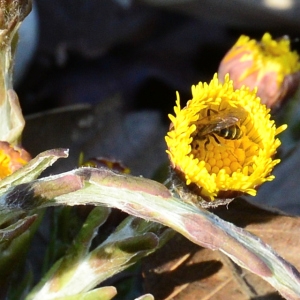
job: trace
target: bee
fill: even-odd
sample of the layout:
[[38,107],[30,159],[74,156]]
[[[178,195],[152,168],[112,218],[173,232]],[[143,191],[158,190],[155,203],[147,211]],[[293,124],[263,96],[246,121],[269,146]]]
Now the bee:
[[197,128],[195,138],[201,140],[205,139],[209,136],[212,136],[217,143],[221,144],[217,137],[223,138],[227,140],[236,140],[240,139],[243,135],[243,133],[240,127],[241,123],[246,119],[246,111],[242,108],[238,108],[226,109],[218,111],[211,109],[207,110],[207,116],[197,121],[196,124]]

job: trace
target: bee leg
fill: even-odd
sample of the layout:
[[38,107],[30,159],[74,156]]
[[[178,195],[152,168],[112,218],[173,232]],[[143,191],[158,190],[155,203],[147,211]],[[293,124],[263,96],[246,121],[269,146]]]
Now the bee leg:
[[211,116],[211,112],[213,112],[215,114],[219,113],[215,110],[210,108],[208,108],[207,111],[207,116],[210,117]]
[[212,139],[213,138],[217,145],[221,145],[221,142],[220,142],[215,134],[211,134]]
[[207,147],[210,141],[208,137],[207,137],[205,142],[204,143],[204,147],[206,151],[209,151]]
[[208,149],[208,145],[210,142],[210,141],[209,137],[206,137],[206,141],[204,143],[204,149],[206,150],[204,156],[204,161],[207,161],[208,157],[208,154],[210,150]]
[[211,137],[217,145],[221,145],[221,143],[215,135],[216,134],[212,134],[206,137],[206,142],[205,140],[204,146],[206,151],[209,151],[208,147],[207,147],[210,142],[211,142]]

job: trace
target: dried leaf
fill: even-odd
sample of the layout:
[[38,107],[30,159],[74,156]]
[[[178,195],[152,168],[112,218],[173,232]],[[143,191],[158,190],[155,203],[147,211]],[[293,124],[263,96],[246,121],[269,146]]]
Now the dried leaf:
[[[57,173],[72,169],[78,164],[80,153],[84,153],[84,158],[88,159],[99,155],[104,157],[113,158],[117,158],[130,168],[132,174],[147,177],[151,177],[160,165],[167,161],[164,138],[167,127],[161,121],[161,116],[159,112],[150,110],[146,111],[129,112],[125,110],[123,103],[124,100],[117,94],[112,97],[103,100],[96,106],[81,105],[65,107],[51,111],[40,113],[26,119],[26,126],[23,133],[23,146],[34,156],[43,151],[57,147],[57,145],[71,149],[70,157],[51,168],[51,173]],[[64,130],[57,133],[57,124],[62,124]]]
[[235,201],[228,207],[228,211],[221,207],[214,212],[224,219],[246,229],[264,240],[264,242],[268,244],[286,260],[290,262],[298,269],[300,269],[300,258],[299,254],[300,242],[299,235],[300,237],[300,218],[295,216],[289,216],[282,212],[261,207],[241,199]]
[[18,98],[12,87],[12,71],[14,52],[13,46],[16,38],[15,35],[21,23],[28,13],[30,13],[32,1],[28,0],[11,1],[7,0],[0,2],[0,45],[1,43],[0,52],[0,57],[1,61],[0,68],[0,120],[1,118],[0,127],[0,141],[6,141],[14,145],[18,144],[20,141],[21,134],[25,124]]
[[264,293],[259,294],[261,288],[256,285],[253,288],[248,286],[244,281],[243,276],[250,273],[238,268],[233,272],[232,264],[226,264],[226,257],[218,251],[213,251],[199,247],[181,236],[177,234],[168,244],[144,260],[143,266],[145,281],[145,292],[151,292],[154,296],[156,300],[167,299],[215,299],[213,300],[230,299],[245,300],[255,296],[264,295],[275,290],[271,286],[256,276],[256,278],[265,288]]
[[[153,294],[157,300],[162,299],[237,299],[244,300],[259,297],[265,297],[262,299],[282,299],[274,288],[257,276],[239,267],[219,251],[214,252],[200,247],[177,235],[172,241],[152,255],[144,260],[145,291]],[[271,246],[286,260],[291,262],[296,268],[300,269],[300,258],[298,254],[300,245],[300,218],[287,216],[282,213],[265,209],[246,202],[242,198],[234,201],[227,207],[219,207],[213,211],[226,220],[245,228],[260,237]]]

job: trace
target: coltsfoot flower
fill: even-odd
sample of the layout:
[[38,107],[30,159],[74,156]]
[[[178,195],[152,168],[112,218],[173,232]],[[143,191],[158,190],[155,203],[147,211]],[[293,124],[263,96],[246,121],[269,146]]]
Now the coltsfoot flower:
[[18,169],[25,165],[31,158],[28,152],[27,152],[22,148],[15,146],[13,146],[7,142],[1,141],[0,142],[0,179],[2,179],[10,175]]
[[242,194],[256,195],[256,188],[265,182],[273,180],[274,176],[270,174],[275,165],[279,163],[280,159],[272,159],[281,141],[275,137],[288,126],[283,125],[276,129],[274,121],[270,119],[269,109],[260,102],[260,98],[256,96],[256,91],[244,86],[239,89],[234,89],[232,80],[226,74],[223,85],[219,81],[216,73],[209,84],[200,82],[197,86],[192,86],[192,99],[188,101],[185,107],[181,109],[179,96],[177,92],[176,106],[174,107],[175,115],[169,115],[171,122],[170,129],[165,138],[168,148],[167,152],[171,163],[173,184],[173,188],[179,193],[182,198],[186,198],[186,192],[192,196],[192,202],[201,202],[203,206],[215,206],[219,202],[223,204]]
[[269,33],[265,33],[260,42],[243,35],[242,35],[221,61],[218,72],[220,81],[224,78],[225,74],[229,73],[235,88],[239,88],[244,84],[252,89],[258,87],[257,95],[261,98],[262,103],[266,104],[270,108],[275,109],[279,107],[281,103],[295,92],[300,82],[300,66],[299,57],[296,51],[291,50],[289,37],[285,36],[275,41]]

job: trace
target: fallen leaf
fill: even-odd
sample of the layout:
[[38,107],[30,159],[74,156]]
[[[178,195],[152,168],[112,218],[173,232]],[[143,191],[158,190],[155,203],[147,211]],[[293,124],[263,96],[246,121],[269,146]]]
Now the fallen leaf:
[[[144,260],[143,268],[145,291],[154,295],[155,299],[215,299],[234,299],[241,300],[262,298],[265,299],[282,299],[276,291],[266,282],[257,276],[239,267],[226,256],[220,252],[199,247],[178,234],[170,242],[158,251]],[[300,218],[288,216],[278,211],[272,211],[249,203],[241,198],[232,202],[228,207],[224,206],[211,211],[223,219],[245,229],[258,236],[277,251],[282,257],[299,269],[300,265],[300,258],[298,254],[300,245],[299,235],[300,231]]]

